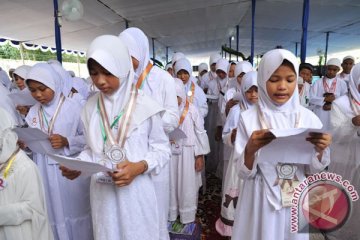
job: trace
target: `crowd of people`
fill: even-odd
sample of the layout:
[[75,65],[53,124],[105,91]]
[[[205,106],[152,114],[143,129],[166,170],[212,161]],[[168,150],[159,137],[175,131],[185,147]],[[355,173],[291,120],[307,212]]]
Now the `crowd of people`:
[[[154,66],[149,57],[148,37],[139,28],[128,28],[117,36],[105,35],[94,38],[87,50],[87,66],[90,78],[85,80],[64,69],[59,61],[53,60],[31,66],[23,65],[13,70],[9,77],[1,70],[0,100],[0,239],[13,240],[92,240],[105,240],[170,239],[168,226],[177,221],[185,225],[196,222],[199,190],[206,180],[206,173],[212,173],[222,180],[221,213],[216,223],[217,232],[232,239],[269,240],[310,239],[309,231],[294,233],[290,231],[290,205],[286,198],[286,193],[292,185],[301,182],[309,175],[323,171],[331,171],[346,177],[358,190],[360,186],[359,164],[360,108],[360,66],[351,55],[341,61],[335,57],[326,61],[325,76],[314,82],[312,78],[314,67],[308,63],[300,63],[291,52],[284,49],[273,49],[264,54],[257,69],[248,61],[231,62],[217,54],[210,55],[209,65],[202,62],[198,67],[198,77],[193,77],[193,66],[184,54],[177,51],[164,69]],[[107,166],[111,171],[87,175],[80,171],[58,164],[52,153],[43,153],[29,147],[15,132],[14,128],[37,128],[48,136],[47,140],[56,154]],[[300,144],[312,143],[311,154],[293,148],[290,152],[270,145],[276,138],[273,130],[291,130],[295,128],[312,129]],[[328,239],[360,239],[360,234],[356,227],[356,218],[360,216],[360,208],[356,202],[348,221],[342,228],[327,234]],[[29,104],[16,105],[10,96],[16,93],[31,97]],[[298,160],[291,160],[295,154]]]

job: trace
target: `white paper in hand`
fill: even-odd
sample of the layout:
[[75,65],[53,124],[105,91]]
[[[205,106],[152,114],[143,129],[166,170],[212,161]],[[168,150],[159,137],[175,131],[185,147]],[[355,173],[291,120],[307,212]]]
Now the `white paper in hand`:
[[8,94],[8,96],[13,102],[15,106],[32,106],[36,104],[36,100],[32,97],[31,92],[26,88],[18,92]]
[[306,140],[310,132],[321,132],[321,129],[312,129],[299,128],[295,129],[273,129],[269,130],[277,137],[272,142],[260,149],[259,162],[290,163],[306,164],[310,164],[313,156],[314,150],[314,145],[307,141]]
[[17,133],[18,137],[18,139],[25,143],[33,152],[41,154],[56,154],[60,152],[62,150],[52,148],[51,144],[49,140],[49,136],[47,134],[36,128],[14,128],[13,130]]
[[111,172],[114,170],[97,163],[83,161],[79,159],[75,158],[58,155],[50,154],[51,159],[64,166],[72,170],[74,170],[81,171],[81,175],[89,176],[90,175],[100,172]]

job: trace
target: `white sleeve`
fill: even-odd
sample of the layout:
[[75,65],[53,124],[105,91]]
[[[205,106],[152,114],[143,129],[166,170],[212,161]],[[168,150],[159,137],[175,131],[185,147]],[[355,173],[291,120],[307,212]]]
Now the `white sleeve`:
[[163,106],[165,110],[165,111],[162,117],[164,131],[168,134],[178,127],[179,120],[178,107],[176,95],[175,85],[174,78],[173,78],[168,74],[164,74],[164,78],[166,77],[163,82],[164,82],[164,90],[163,92],[164,96],[163,97],[164,101]]
[[150,127],[148,135],[149,150],[144,158],[148,165],[148,169],[146,173],[159,174],[162,168],[170,161],[171,153],[169,140],[164,131],[162,124],[158,124],[161,122],[160,114],[156,114],[150,118]]
[[352,141],[354,136],[359,128],[359,127],[354,126],[352,122],[352,119],[347,116],[344,114],[336,103],[334,103],[331,110],[330,115],[330,126],[332,137],[333,142],[340,142],[347,143]]
[[210,148],[208,136],[205,129],[204,128],[204,120],[203,118],[195,107],[194,107],[191,112],[191,116],[194,123],[195,137],[195,146],[194,148],[195,156],[208,154],[210,152]]
[[75,135],[67,137],[67,138],[69,145],[69,146],[64,148],[64,151],[65,155],[70,156],[68,155],[73,155],[82,151],[83,150],[86,143],[86,140],[84,134],[84,127],[81,120],[79,119],[77,126],[76,125]]
[[[323,106],[324,104],[324,99],[326,99],[322,96],[318,96],[318,82],[317,82],[310,88],[309,97],[309,103],[318,106]],[[320,81],[319,79],[318,81]]]

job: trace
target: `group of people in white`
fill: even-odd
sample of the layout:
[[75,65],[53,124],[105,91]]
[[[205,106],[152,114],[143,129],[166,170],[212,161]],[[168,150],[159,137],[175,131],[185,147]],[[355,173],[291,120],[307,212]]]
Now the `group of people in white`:
[[[300,64],[292,53],[283,49],[272,50],[263,55],[257,70],[248,61],[230,62],[217,54],[210,55],[209,66],[205,62],[198,66],[199,77],[193,77],[193,66],[183,53],[175,53],[165,70],[153,65],[150,59],[148,38],[139,28],[127,28],[119,36],[105,35],[94,38],[87,50],[87,64],[91,82],[73,76],[54,60],[29,66],[24,65],[15,69],[12,75],[16,88],[2,77],[0,100],[0,239],[15,240],[79,240],[106,240],[169,239],[168,224],[175,221],[188,224],[196,221],[199,188],[205,183],[205,171],[213,173],[222,179],[221,215],[215,225],[219,234],[237,239],[255,240],[266,239],[309,239],[309,233],[290,233],[290,209],[284,200],[284,186],[275,183],[281,178],[301,181],[310,174],[328,169],[343,175],[358,188],[360,183],[359,167],[360,85],[360,64],[354,65],[355,59],[350,56],[344,58],[342,63],[337,58],[327,61],[325,77],[312,83],[313,66],[306,63]],[[48,135],[48,140],[57,154],[74,157],[83,161],[105,164],[114,170],[109,172],[101,172],[88,176],[59,164],[48,154],[31,151],[12,129],[16,126],[37,128]],[[310,133],[305,140],[313,145],[312,155],[294,151],[302,162],[296,163],[278,162],[261,153],[262,148],[269,145],[275,138],[270,129],[288,129],[309,128],[319,130]],[[357,239],[356,216],[360,216],[359,207],[355,204],[349,223],[334,233],[336,239]],[[31,95],[35,102],[24,106],[15,105],[9,96],[13,91]],[[285,166],[291,170],[290,176],[281,170]],[[271,149],[281,155],[282,149]]]

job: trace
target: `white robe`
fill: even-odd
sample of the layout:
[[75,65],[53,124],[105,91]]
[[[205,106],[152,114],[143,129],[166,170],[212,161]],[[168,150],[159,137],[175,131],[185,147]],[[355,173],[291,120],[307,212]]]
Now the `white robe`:
[[195,79],[192,77],[190,77],[189,81],[184,85],[185,89],[185,93],[189,93],[187,92],[191,91],[191,82],[194,82],[195,86],[195,95],[193,98],[193,104],[198,108],[200,115],[204,118],[207,116],[208,112],[208,108],[206,96],[203,90],[198,86],[196,82],[192,81]]
[[[158,240],[160,236],[160,229],[164,228],[163,223],[159,222],[158,209],[158,199],[156,195],[154,183],[151,177],[163,171],[163,164],[167,165],[170,157],[170,151],[168,139],[164,132],[161,122],[160,114],[162,110],[156,102],[139,90],[137,101],[145,108],[139,108],[135,107],[134,114],[140,116],[142,112],[147,111],[147,115],[152,116],[140,121],[140,125],[131,125],[124,146],[126,153],[127,159],[132,162],[138,162],[142,160],[146,160],[148,164],[148,169],[146,173],[137,176],[128,186],[122,187],[117,187],[111,184],[98,183],[94,174],[91,179],[91,203],[94,232],[94,236],[96,240],[141,240],[145,238],[151,240]],[[93,116],[101,119],[96,109],[99,92],[89,99],[82,114],[82,120],[84,124],[87,142],[94,142],[89,139],[89,132],[93,131],[94,126],[89,126]],[[104,158],[103,151],[94,151],[89,145],[78,157],[84,161],[99,162]],[[103,147],[96,146],[100,149]],[[115,134],[115,127],[113,133]]]
[[[330,126],[330,121],[329,117],[330,115],[330,111],[325,111],[323,110],[324,100],[323,94],[325,93],[325,90],[323,86],[323,79],[320,79],[314,83],[311,88],[310,93],[310,107],[313,111],[320,119],[322,122],[324,126],[323,127],[324,130],[328,130]],[[345,82],[341,80],[337,80],[336,88],[334,93],[336,98],[337,98],[346,94],[348,90],[347,86]],[[335,78],[330,80],[326,78],[326,81],[329,87],[330,88]]]
[[346,85],[349,86],[350,74],[343,73],[339,73],[338,75],[337,73],[337,78],[346,82]]
[[28,158],[24,152],[20,150],[14,161],[9,174],[6,180],[7,184],[5,188],[0,191],[0,239],[5,240],[53,240],[53,235],[48,220],[44,196],[43,184],[38,170],[35,164]]
[[4,108],[12,117],[15,122],[15,124],[22,124],[22,120],[20,114],[16,111],[15,106],[12,100],[7,96],[10,92],[4,86],[0,84],[0,107]]
[[300,99],[300,104],[305,107],[308,108],[309,108],[310,91],[311,87],[312,87],[308,82],[304,82],[302,91],[301,91],[299,95]]
[[[54,235],[54,239],[64,240],[79,239],[93,239],[91,218],[90,209],[90,201],[89,194],[90,178],[81,177],[76,181],[69,180],[63,177],[58,164],[48,156],[43,154],[33,153],[33,161],[37,164],[44,183],[46,200],[49,219]],[[67,138],[69,145],[61,150],[61,154],[68,156],[78,153],[82,150],[85,144],[85,139],[83,133],[83,128],[80,121],[81,105],[77,102],[71,99],[66,98],[60,110],[53,129],[53,134],[59,134]],[[26,118],[29,127],[36,128],[40,128],[38,111],[40,107],[40,103],[36,103],[30,110]]]
[[[258,156],[261,152],[256,153],[253,169],[249,170],[244,164],[244,150],[249,138],[254,130],[259,130],[261,127],[258,115],[258,108],[252,108],[241,113],[236,137],[234,159],[237,165],[237,172],[244,182],[236,208],[232,239],[236,240],[240,239],[253,240],[302,240],[309,239],[309,234],[298,234],[290,232],[290,208],[282,208],[281,203],[280,190],[278,185],[273,186],[277,176],[275,163],[267,163],[257,164]],[[313,128],[321,127],[320,121],[306,108],[300,107],[300,117],[299,127],[312,125]],[[322,170],[328,165],[330,160],[329,149],[325,149],[321,162],[317,158],[314,150],[310,168],[310,173]],[[305,170],[309,167],[298,164],[296,175],[301,182],[304,178]],[[293,128],[287,122],[282,123],[283,128]],[[245,129],[245,122],[248,127]],[[289,122],[292,122],[289,118]]]
[[173,154],[173,157],[170,163],[171,167],[171,171],[170,178],[171,186],[169,221],[175,221],[178,215],[180,215],[180,221],[185,224],[186,223],[194,222],[198,203],[198,192],[199,188],[202,184],[201,179],[201,172],[195,172],[195,156],[201,155],[205,155],[210,152],[209,142],[208,137],[204,128],[204,121],[197,108],[192,104],[190,104],[188,112],[183,122],[179,127],[186,134],[187,138],[179,140],[177,143],[181,149],[181,154],[177,155]]
[[[354,126],[352,123],[352,117],[355,117],[350,105],[349,96],[343,96],[335,100],[330,114],[331,132],[333,136],[333,142],[331,148],[331,163],[329,166],[329,172],[335,172],[343,177],[343,181],[346,179],[354,186],[356,191],[360,194],[360,127]],[[358,201],[352,203],[352,210],[349,220],[341,228],[333,232],[327,233],[327,237],[332,240],[339,239],[360,239],[359,225],[360,211],[360,202]]]

